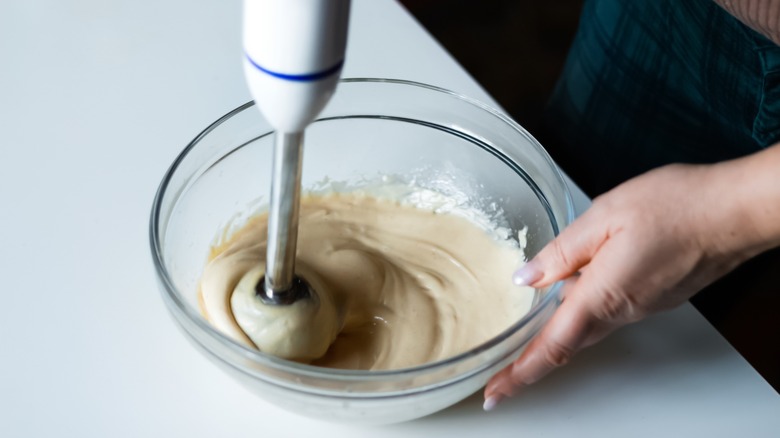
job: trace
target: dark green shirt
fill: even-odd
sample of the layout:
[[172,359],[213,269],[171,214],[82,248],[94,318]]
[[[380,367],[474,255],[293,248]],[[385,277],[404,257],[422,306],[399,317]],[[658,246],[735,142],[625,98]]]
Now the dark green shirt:
[[578,32],[548,109],[543,141],[549,141],[555,157],[591,195],[596,195],[631,177],[657,166],[674,162],[715,162],[747,154],[780,141],[780,47],[741,23],[710,0],[589,0],[585,4]]

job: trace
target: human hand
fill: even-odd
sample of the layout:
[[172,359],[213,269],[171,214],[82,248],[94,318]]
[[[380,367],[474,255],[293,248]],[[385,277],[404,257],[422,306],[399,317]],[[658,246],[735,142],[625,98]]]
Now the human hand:
[[540,288],[569,277],[561,305],[547,324],[516,361],[491,379],[485,390],[485,409],[490,410],[503,398],[511,396],[523,387],[537,381],[555,368],[568,362],[577,351],[595,343],[620,326],[637,321],[652,313],[678,306],[702,288],[750,257],[765,249],[759,244],[763,238],[744,204],[743,193],[733,187],[739,168],[735,164],[705,165],[673,165],[660,168],[635,178],[594,200],[592,207],[514,275],[514,282]]

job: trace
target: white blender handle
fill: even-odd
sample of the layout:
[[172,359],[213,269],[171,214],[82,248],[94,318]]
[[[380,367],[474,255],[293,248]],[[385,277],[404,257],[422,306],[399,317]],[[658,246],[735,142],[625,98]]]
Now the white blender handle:
[[335,90],[344,60],[350,4],[350,0],[245,0],[243,31],[245,77],[256,104],[264,116],[276,130],[286,133],[302,132],[326,105]]

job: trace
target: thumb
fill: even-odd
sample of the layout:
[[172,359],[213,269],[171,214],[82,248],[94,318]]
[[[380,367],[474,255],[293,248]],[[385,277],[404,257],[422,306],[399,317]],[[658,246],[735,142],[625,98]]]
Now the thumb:
[[515,284],[537,287],[544,287],[553,283],[571,276],[588,263],[608,237],[606,222],[595,218],[596,214],[590,209],[567,228],[563,230],[559,236],[549,243],[530,261],[514,273],[513,280]]

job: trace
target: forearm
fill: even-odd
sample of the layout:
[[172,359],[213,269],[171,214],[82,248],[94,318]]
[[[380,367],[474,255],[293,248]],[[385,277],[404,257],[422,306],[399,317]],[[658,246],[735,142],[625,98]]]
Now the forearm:
[[715,0],[716,3],[720,4],[723,8],[749,27],[765,36],[771,40],[776,44],[780,45],[780,0]]
[[[721,233],[722,245],[749,257],[772,248],[780,246],[780,143],[762,151],[739,159],[720,163],[711,167],[713,179],[710,183],[714,190],[710,191],[712,197],[720,197],[712,205],[722,204],[720,208],[727,219]],[[719,217],[718,213],[713,212],[713,216]]]

